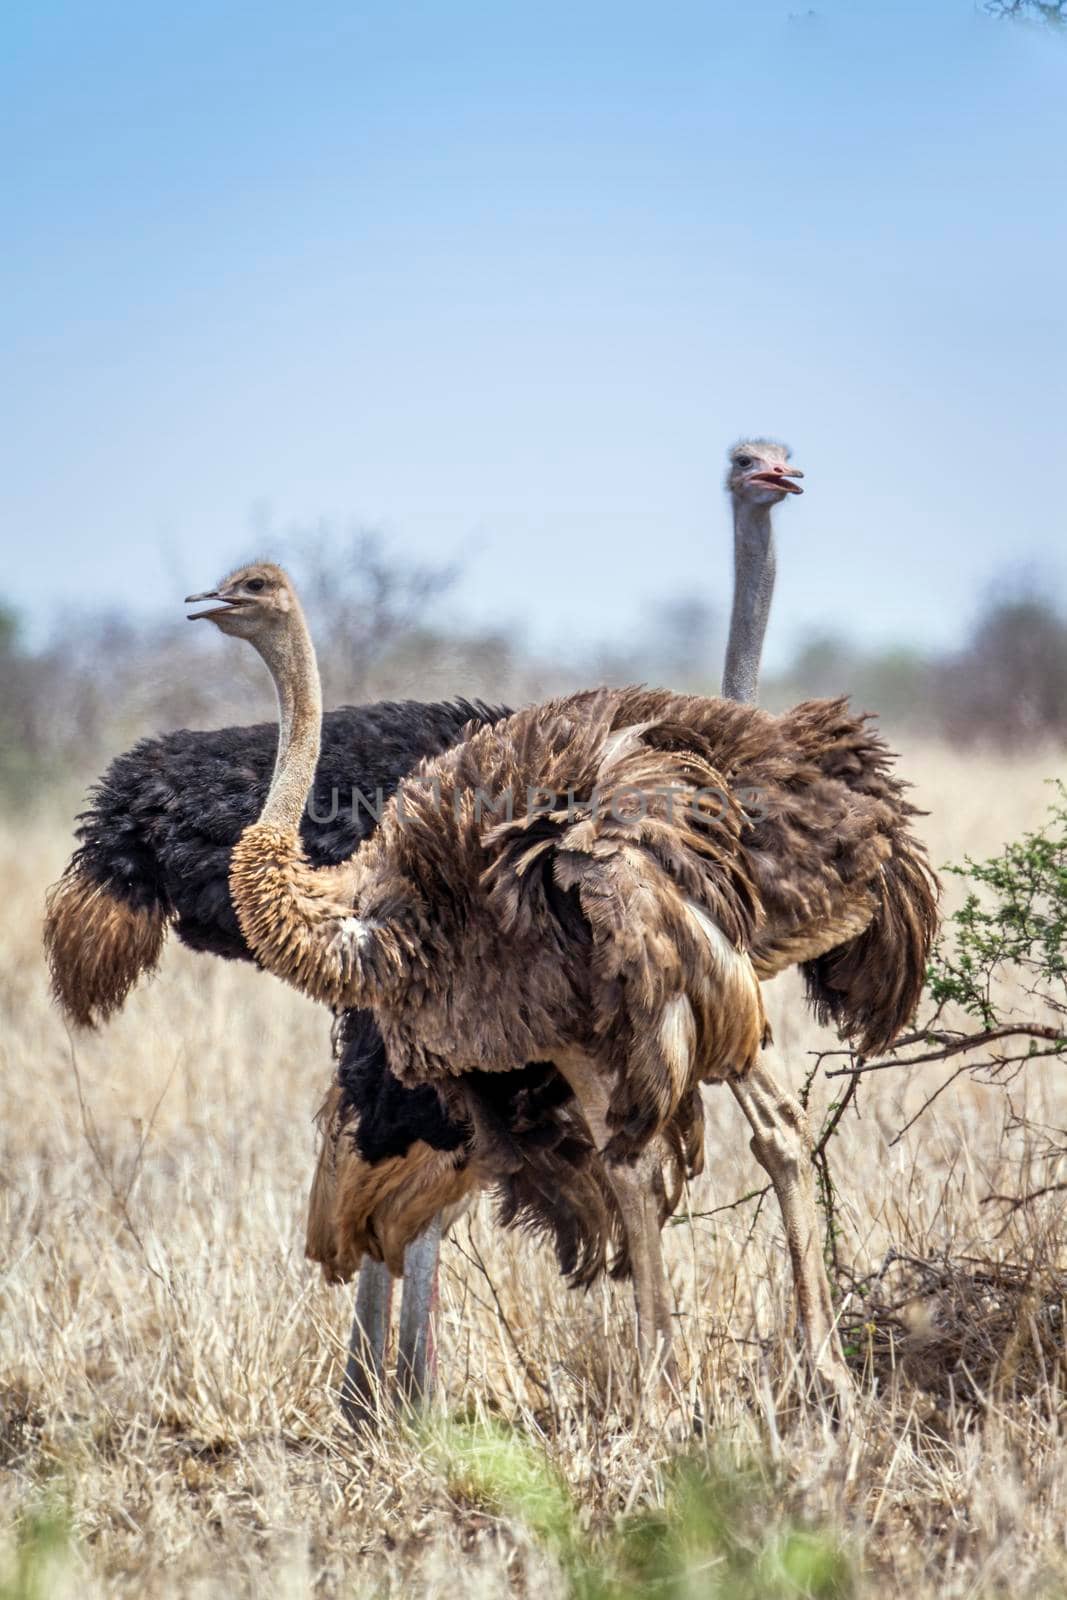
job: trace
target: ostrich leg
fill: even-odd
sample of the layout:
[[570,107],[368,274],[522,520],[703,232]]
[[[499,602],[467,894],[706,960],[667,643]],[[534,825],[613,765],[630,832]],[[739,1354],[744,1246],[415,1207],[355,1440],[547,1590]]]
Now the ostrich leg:
[[[398,1350],[397,1377],[399,1397],[415,1408],[424,1404],[432,1395],[436,1371],[433,1317],[436,1302],[439,1250],[442,1231],[440,1214],[406,1249]],[[375,1419],[384,1389],[385,1356],[390,1327],[393,1279],[385,1265],[366,1258],[361,1266],[341,1400],[342,1412],[353,1427],[367,1426]]]
[[777,1083],[763,1057],[746,1077],[729,1084],[752,1127],[751,1151],[769,1175],[781,1208],[792,1265],[798,1309],[807,1360],[816,1381],[826,1386],[844,1408],[851,1403],[852,1385],[837,1333],[828,1279],[823,1262],[815,1200],[812,1140],[806,1115],[800,1103]]
[[676,1387],[678,1375],[674,1353],[670,1292],[662,1257],[661,1227],[655,1190],[658,1162],[653,1150],[646,1150],[633,1164],[605,1163],[605,1170],[620,1207],[630,1249],[638,1325],[638,1342],[642,1384],[660,1377],[668,1387]]
[[369,1425],[377,1415],[379,1398],[382,1393],[385,1349],[389,1334],[393,1279],[385,1265],[365,1258],[360,1271],[344,1381],[341,1393],[341,1410],[353,1428]]
[[421,1407],[432,1397],[436,1374],[436,1355],[434,1326],[442,1220],[439,1212],[423,1232],[407,1246],[405,1253],[404,1285],[401,1307],[397,1372],[400,1397],[412,1406]]
[[[637,1336],[641,1387],[661,1377],[668,1386],[676,1384],[677,1370],[673,1354],[669,1288],[664,1270],[655,1186],[657,1159],[654,1149],[647,1149],[633,1162],[604,1162],[604,1170],[619,1206],[629,1250],[637,1317]],[[597,1150],[602,1152],[611,1136],[607,1115],[610,1095],[602,1072],[593,1060],[577,1054],[555,1057],[555,1065],[572,1089]]]

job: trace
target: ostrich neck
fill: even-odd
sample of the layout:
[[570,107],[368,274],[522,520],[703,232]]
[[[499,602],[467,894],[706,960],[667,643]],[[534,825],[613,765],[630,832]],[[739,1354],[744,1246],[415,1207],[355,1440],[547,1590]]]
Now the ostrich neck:
[[753,506],[734,499],[734,548],[735,578],[733,604],[722,689],[724,697],[753,704],[757,698],[760,663],[775,581],[775,550],[770,505]]
[[297,833],[304,808],[314,782],[321,741],[322,694],[314,648],[301,611],[293,611],[283,634],[255,644],[267,665],[275,685],[279,711],[279,736],[273,778],[259,821]]

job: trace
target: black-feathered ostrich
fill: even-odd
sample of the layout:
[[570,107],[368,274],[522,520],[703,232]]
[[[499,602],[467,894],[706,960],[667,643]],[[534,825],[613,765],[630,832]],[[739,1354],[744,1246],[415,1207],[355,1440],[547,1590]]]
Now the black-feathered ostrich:
[[[253,960],[233,912],[228,885],[230,852],[245,827],[257,817],[268,790],[278,739],[274,724],[202,732],[184,730],[143,741],[114,760],[93,791],[89,808],[79,820],[77,850],[49,897],[44,931],[55,997],[75,1026],[95,1026],[119,1010],[136,981],[155,970],[170,928],[187,947],[227,958]],[[366,1251],[345,1392],[346,1408],[355,1416],[368,1404],[381,1372],[393,1275],[403,1268],[405,1245],[411,1244],[400,1334],[400,1371],[414,1391],[426,1382],[427,1330],[436,1259],[435,1216],[456,1212],[476,1185],[464,1129],[448,1117],[434,1089],[404,1087],[391,1074],[371,1015],[349,1011],[339,1019],[338,1087],[327,1110],[343,1099],[344,1146],[333,1139],[320,1169],[309,1220],[308,1251],[332,1282],[348,1276]],[[400,702],[341,708],[324,714],[315,799],[304,816],[303,835],[309,859],[324,866],[343,862],[374,828],[378,807],[419,759],[446,749],[469,725],[490,724],[505,711],[462,700],[444,703]],[[322,1190],[336,1190],[339,1206],[327,1229]]]
[[[817,1362],[837,1366],[829,1299],[817,1260],[816,1223],[798,1109],[758,1063],[766,1031],[759,981],[799,962],[815,1002],[869,1050],[884,1048],[909,1018],[920,989],[935,918],[933,883],[883,744],[839,702],[812,702],[780,717],[727,702],[643,690],[593,691],[528,709],[469,736],[403,781],[374,835],[339,867],[315,868],[301,847],[300,824],[319,758],[321,705],[314,651],[295,592],[281,568],[256,563],[198,598],[216,602],[200,615],[255,646],[272,672],[281,711],[278,755],[267,804],[232,852],[230,886],[242,931],[263,966],[316,999],[374,1010],[396,1075],[408,1083],[433,1085],[483,1137],[484,1077],[549,1060],[578,1103],[621,1215],[638,1308],[638,1342],[645,1371],[669,1352],[671,1328],[659,1244],[664,1142],[696,1164],[702,1137],[701,1081],[728,1081],[753,1125],[755,1152],[767,1166],[782,1204],[805,1328]],[[789,472],[784,462],[751,475],[761,503],[772,504]],[[500,821],[496,810],[504,796],[526,796],[525,809]],[[746,819],[741,800],[758,796],[759,820]]]

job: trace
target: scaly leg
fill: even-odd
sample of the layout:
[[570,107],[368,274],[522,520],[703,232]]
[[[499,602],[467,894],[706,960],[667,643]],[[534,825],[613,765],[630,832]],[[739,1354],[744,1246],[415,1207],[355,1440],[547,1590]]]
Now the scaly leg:
[[400,1397],[416,1409],[427,1403],[432,1396],[436,1375],[436,1355],[433,1320],[437,1290],[439,1251],[442,1232],[442,1218],[438,1213],[423,1232],[406,1247],[404,1263],[404,1280],[400,1319],[398,1357],[398,1385]]
[[777,1083],[763,1057],[744,1078],[729,1083],[753,1130],[751,1150],[770,1178],[780,1204],[794,1276],[795,1292],[807,1359],[815,1377],[828,1387],[842,1405],[848,1406],[853,1393],[852,1381],[839,1343],[828,1280],[823,1261],[815,1198],[812,1140],[805,1112],[797,1100]]
[[633,1264],[634,1290],[638,1316],[638,1343],[642,1375],[661,1376],[668,1385],[676,1385],[678,1373],[673,1350],[673,1330],[670,1292],[663,1261],[659,1210],[655,1189],[657,1159],[654,1148],[644,1151],[633,1164],[616,1163],[606,1164],[605,1169],[622,1213]]
[[341,1409],[350,1425],[356,1428],[372,1423],[378,1415],[378,1401],[383,1393],[385,1351],[389,1333],[393,1280],[385,1265],[365,1257],[360,1271],[344,1381],[341,1393]]
[[[618,1204],[629,1249],[637,1318],[638,1350],[642,1388],[647,1380],[661,1376],[669,1383],[675,1380],[669,1289],[663,1264],[655,1188],[655,1152],[649,1148],[632,1163],[604,1161],[604,1170]],[[575,1095],[597,1150],[602,1152],[612,1135],[607,1122],[609,1091],[603,1075],[594,1060],[576,1054],[555,1058],[555,1064]]]

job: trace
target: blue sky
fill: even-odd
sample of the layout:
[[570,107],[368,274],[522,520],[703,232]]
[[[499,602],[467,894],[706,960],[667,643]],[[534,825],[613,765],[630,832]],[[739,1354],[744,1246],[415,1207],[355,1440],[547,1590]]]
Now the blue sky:
[[323,0],[306,5],[23,0],[3,22],[5,424],[0,432],[6,592],[38,627],[69,602],[164,611],[247,553],[271,553],[271,531],[322,517],[378,525],[410,557],[466,560],[466,576],[448,605],[478,622],[515,626],[541,647],[632,633],[648,600],[686,592],[728,604],[729,540],[720,483],[725,446],[749,430],[785,436],[808,475],[805,499],[784,506],[774,656],[815,630],[951,644],[985,595],[1019,569],[1062,596],[1067,580],[1064,499],[1067,41],[980,19],[969,0],[904,3],[688,3]]

